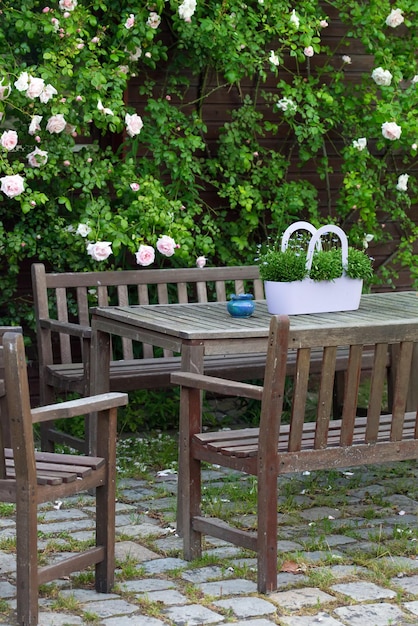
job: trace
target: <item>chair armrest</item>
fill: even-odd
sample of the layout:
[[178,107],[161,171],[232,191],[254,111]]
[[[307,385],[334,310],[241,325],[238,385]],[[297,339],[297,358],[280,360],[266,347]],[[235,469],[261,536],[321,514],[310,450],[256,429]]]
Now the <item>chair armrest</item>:
[[40,318],[39,321],[40,327],[44,329],[48,329],[52,331],[57,332],[63,333],[82,338],[90,339],[92,334],[91,327],[87,326],[83,326],[78,324],[45,318]]
[[128,395],[125,393],[120,393],[112,392],[89,397],[82,398],[51,405],[43,406],[31,410],[33,423],[37,423],[51,420],[64,419],[84,415],[88,413],[96,412],[126,405],[128,402]]
[[232,395],[259,400],[261,400],[263,391],[263,387],[246,383],[204,375],[185,372],[171,373],[170,379],[172,383],[187,387],[219,393],[225,395]]

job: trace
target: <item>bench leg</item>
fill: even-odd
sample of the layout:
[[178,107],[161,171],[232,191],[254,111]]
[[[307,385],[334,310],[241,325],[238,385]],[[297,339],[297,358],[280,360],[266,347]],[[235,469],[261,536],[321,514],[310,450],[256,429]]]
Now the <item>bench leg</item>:
[[17,555],[16,566],[17,606],[17,616],[19,626],[38,626],[38,595],[37,532],[37,511],[36,494],[32,487],[19,490],[16,506],[16,551]]

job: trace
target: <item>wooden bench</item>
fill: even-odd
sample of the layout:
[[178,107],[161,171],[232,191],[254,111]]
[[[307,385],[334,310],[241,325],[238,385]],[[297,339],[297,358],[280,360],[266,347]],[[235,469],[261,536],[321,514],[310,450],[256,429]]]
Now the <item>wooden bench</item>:
[[[190,373],[172,373],[172,382],[181,385],[180,455],[183,463],[182,481],[179,488],[185,559],[201,557],[201,535],[207,534],[257,552],[258,566],[258,591],[263,593],[277,589],[278,478],[280,474],[356,466],[418,458],[418,420],[417,401],[411,412],[406,411],[408,389],[417,387],[418,380],[412,380],[414,344],[418,341],[418,323],[411,322],[373,325],[323,331],[305,331],[298,335],[289,331],[289,317],[272,316],[264,382],[261,386]],[[223,520],[205,516],[201,508],[201,465],[202,461],[257,476],[257,532],[252,532],[228,524]],[[201,391],[260,400],[261,404],[259,428],[202,433]],[[333,390],[338,349],[343,348],[349,351],[341,419],[332,419]],[[311,351],[321,345],[324,349],[322,368],[319,383],[314,422],[306,420],[307,403],[313,403],[308,391]],[[362,366],[362,351],[365,347],[374,354],[366,417],[357,417],[357,406]],[[283,419],[283,401],[289,350],[296,351],[295,374],[287,425]],[[388,407],[385,395],[388,351],[396,355],[393,369],[396,373]]]
[[[114,578],[116,447],[117,407],[127,403],[127,394],[110,393],[31,410],[23,338],[22,334],[11,332],[2,333],[0,328],[0,364],[5,378],[1,379],[0,389],[7,403],[12,448],[3,448],[1,431],[7,416],[2,412],[0,427],[0,502],[16,503],[16,559],[17,615],[18,623],[25,626],[36,626],[38,622],[38,590],[40,585],[93,565],[95,570],[96,591],[106,593],[110,591]],[[39,503],[58,500],[84,491],[96,489],[96,546],[44,567],[38,567],[37,507]],[[90,411],[97,412],[100,423],[98,442],[98,457],[35,452],[33,432],[33,424],[53,419],[66,418],[82,415]]]
[[[256,299],[264,299],[264,291],[257,266],[215,267],[211,268],[149,269],[76,273],[48,273],[42,263],[32,265],[32,276],[38,348],[40,390],[40,404],[55,402],[57,395],[68,393],[88,395],[90,384],[90,347],[91,333],[89,307],[96,306],[139,304],[226,301],[231,293],[252,293]],[[139,389],[160,389],[170,387],[170,372],[180,370],[181,358],[167,351],[163,352],[149,345],[136,344],[127,338],[113,345],[113,358],[110,365],[110,391],[131,391]],[[205,358],[205,373],[237,380],[253,380],[264,376],[265,354],[209,356]],[[70,436],[57,430],[52,424],[43,424],[41,429],[42,449],[52,451],[55,443],[66,443],[76,449],[88,452],[89,425],[86,421],[86,435],[84,440]],[[342,392],[344,373],[347,367],[348,353],[342,349],[337,359],[338,382],[335,386],[335,402],[339,405]],[[322,357],[321,351],[313,351],[311,357],[312,371],[320,372]],[[370,369],[372,361],[371,352],[363,354],[363,370]],[[293,375],[295,362],[292,354],[289,358],[289,376]]]
[[[47,273],[43,264],[32,265],[32,280],[36,318],[40,388],[40,401],[42,405],[53,402],[58,394],[70,392],[88,395],[90,383],[90,347],[91,333],[89,307],[97,306],[161,303],[159,304],[216,301],[227,301],[229,294],[247,292],[253,293],[255,299],[264,299],[263,285],[260,279],[257,266],[239,267],[160,269],[150,269],[77,273]],[[110,373],[110,389],[116,391],[130,391],[140,389],[166,388],[170,386],[170,372],[180,368],[180,357],[167,351],[159,351],[149,345],[135,343],[128,339],[124,339],[119,343],[114,342]],[[250,359],[226,356],[206,359],[205,368],[213,374],[233,377],[240,380],[263,376],[266,355],[256,355]],[[52,451],[54,442],[66,443],[85,452],[88,439],[81,441],[59,432],[50,425],[42,425],[42,448]]]

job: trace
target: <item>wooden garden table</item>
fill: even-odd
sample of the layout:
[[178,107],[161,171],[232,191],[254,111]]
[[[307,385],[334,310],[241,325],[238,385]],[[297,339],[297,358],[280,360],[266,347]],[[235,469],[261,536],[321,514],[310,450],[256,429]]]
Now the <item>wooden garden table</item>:
[[[265,301],[257,301],[254,314],[248,318],[233,318],[228,314],[225,302],[132,306],[98,307],[92,310],[91,394],[109,391],[110,335],[125,337],[181,353],[181,367],[183,371],[203,373],[204,355],[242,354],[244,359],[249,354],[266,352],[266,346],[269,329],[270,318]],[[296,345],[305,330],[318,329],[318,348],[322,345],[322,338],[330,332],[349,333],[350,328],[368,327],[383,324],[418,323],[418,292],[407,291],[362,295],[359,309],[355,311],[290,316],[290,345]],[[418,394],[418,384],[410,393],[410,401],[416,409]],[[418,371],[418,350],[416,346],[414,357],[414,368]],[[182,459],[179,457],[179,475],[182,470]],[[179,412],[182,418],[182,406]]]

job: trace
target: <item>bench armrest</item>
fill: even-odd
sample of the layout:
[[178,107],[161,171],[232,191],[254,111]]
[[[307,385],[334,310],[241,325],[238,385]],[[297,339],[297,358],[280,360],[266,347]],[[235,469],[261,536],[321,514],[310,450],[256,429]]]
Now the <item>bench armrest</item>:
[[187,387],[219,393],[225,395],[235,395],[235,396],[261,400],[263,391],[263,387],[246,383],[204,375],[185,372],[172,373],[170,379],[172,383]]
[[51,331],[63,333],[82,338],[90,339],[92,332],[91,327],[87,326],[83,326],[78,324],[45,318],[40,318],[39,323],[41,328],[51,330]]
[[31,411],[33,423],[36,423],[59,419],[64,419],[84,415],[88,413],[96,412],[126,405],[128,402],[128,395],[125,393],[119,393],[113,392],[98,395],[35,408]]

